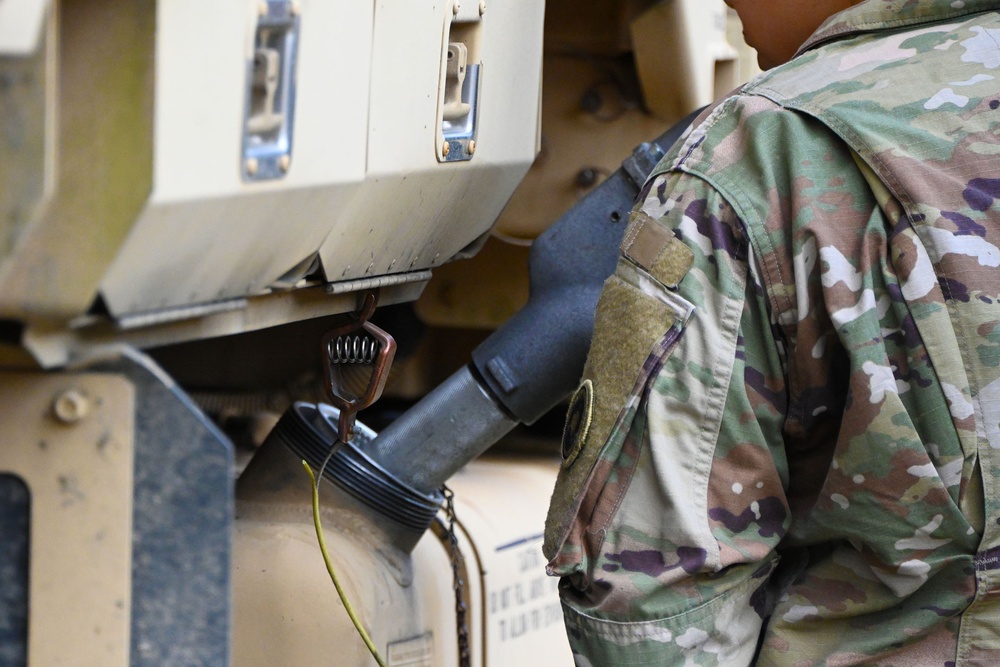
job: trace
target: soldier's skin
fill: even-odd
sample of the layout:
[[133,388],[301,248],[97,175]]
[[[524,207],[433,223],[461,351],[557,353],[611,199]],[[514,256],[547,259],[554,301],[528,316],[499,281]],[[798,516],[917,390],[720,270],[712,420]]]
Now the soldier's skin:
[[759,63],[765,70],[789,61],[799,48],[825,20],[848,7],[858,4],[863,0],[725,0],[727,4],[735,9],[739,15],[744,28],[744,37],[748,44],[757,50]]
[[547,520],[545,542],[550,574],[562,576],[560,588],[570,643],[579,667],[686,665],[765,666],[994,667],[1000,664],[1000,0],[865,0],[832,15],[797,48],[776,33],[801,34],[838,5],[830,0],[733,0],[768,71],[704,114],[652,172],[623,239],[618,267],[602,293],[583,383],[571,403],[563,444],[565,457]]

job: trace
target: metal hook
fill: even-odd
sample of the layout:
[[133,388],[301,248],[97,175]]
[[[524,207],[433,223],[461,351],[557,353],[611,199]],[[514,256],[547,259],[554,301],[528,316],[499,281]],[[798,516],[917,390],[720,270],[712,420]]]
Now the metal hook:
[[[366,292],[360,310],[354,314],[354,320],[331,330],[323,336],[321,347],[322,365],[324,372],[324,387],[332,405],[339,409],[338,432],[340,441],[347,442],[351,439],[357,412],[372,405],[382,394],[396,350],[396,343],[392,336],[369,321],[378,301],[377,291]],[[335,367],[342,363],[369,363],[374,367],[366,389],[359,397],[344,396],[345,388],[336,386],[335,377]]]

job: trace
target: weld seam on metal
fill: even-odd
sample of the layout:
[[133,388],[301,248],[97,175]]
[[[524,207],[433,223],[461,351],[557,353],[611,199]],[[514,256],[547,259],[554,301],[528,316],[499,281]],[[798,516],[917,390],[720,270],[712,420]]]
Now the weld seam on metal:
[[325,285],[325,290],[328,294],[335,295],[418,282],[425,282],[431,279],[433,273],[429,270],[418,271],[338,282],[329,283]]
[[248,298],[237,298],[163,310],[127,315],[116,318],[115,323],[119,329],[128,330],[201,317],[227,312],[246,309],[249,304]]

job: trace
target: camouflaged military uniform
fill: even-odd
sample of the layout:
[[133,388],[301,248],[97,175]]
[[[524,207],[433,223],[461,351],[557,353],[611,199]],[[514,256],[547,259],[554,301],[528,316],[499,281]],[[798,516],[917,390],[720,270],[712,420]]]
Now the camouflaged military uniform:
[[1000,666],[1000,144],[1000,0],[869,0],[828,20],[792,62],[764,74],[706,115],[653,173],[626,234],[617,271],[605,286],[584,384],[573,399],[564,442],[564,461],[545,534],[551,574],[561,575],[566,624],[578,665],[807,665]]

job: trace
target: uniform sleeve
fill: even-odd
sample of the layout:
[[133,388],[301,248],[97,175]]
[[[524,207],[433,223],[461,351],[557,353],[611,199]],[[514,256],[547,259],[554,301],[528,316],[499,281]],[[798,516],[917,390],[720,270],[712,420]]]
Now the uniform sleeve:
[[739,219],[726,201],[709,184],[695,176],[673,173],[656,177],[631,218],[616,272],[607,282],[598,307],[594,338],[581,386],[571,403],[563,442],[564,460],[547,521],[545,546],[550,574],[560,576],[565,622],[578,666],[665,665],[750,665],[768,606],[768,581],[777,562],[775,549],[788,527],[787,476],[781,433],[786,395],[782,360]]

